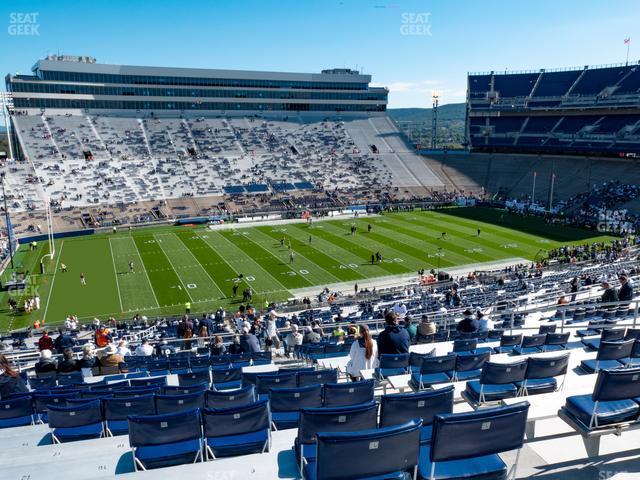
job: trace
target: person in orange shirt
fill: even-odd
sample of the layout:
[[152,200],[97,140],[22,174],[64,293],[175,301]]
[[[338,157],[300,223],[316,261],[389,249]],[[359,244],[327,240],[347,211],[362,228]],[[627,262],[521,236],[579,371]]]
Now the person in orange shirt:
[[99,348],[103,348],[111,343],[111,339],[110,330],[106,329],[104,326],[100,326],[96,331],[95,336],[95,345]]

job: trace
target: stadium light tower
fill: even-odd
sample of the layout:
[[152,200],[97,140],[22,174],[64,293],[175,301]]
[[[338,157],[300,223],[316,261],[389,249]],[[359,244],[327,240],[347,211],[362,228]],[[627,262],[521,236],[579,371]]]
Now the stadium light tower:
[[432,128],[431,149],[434,150],[437,148],[437,112],[439,100],[439,96],[435,90],[432,95]]

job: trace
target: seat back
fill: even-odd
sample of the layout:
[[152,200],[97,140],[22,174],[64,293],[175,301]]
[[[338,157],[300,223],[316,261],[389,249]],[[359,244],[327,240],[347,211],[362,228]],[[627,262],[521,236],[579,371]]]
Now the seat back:
[[444,388],[435,390],[427,390],[419,392],[384,395],[381,399],[380,428],[400,424],[415,418],[422,418],[422,425],[430,425],[433,421],[434,416],[438,414],[449,413],[453,412],[454,390],[454,386],[450,385]]
[[209,390],[205,392],[205,408],[214,409],[221,409],[242,406],[255,402],[256,398],[255,389],[253,385],[235,390],[217,391]]
[[544,334],[555,333],[557,328],[557,324],[548,324],[544,325],[540,325],[539,328],[539,334]]
[[423,359],[427,357],[433,357],[435,353],[435,349],[432,349],[431,352],[426,353],[422,353],[410,352],[409,361],[409,367],[415,371],[419,371],[422,365]]
[[403,354],[384,354],[380,355],[379,362],[379,369],[391,369],[408,368],[409,356],[408,352]]
[[486,362],[483,367],[480,379],[480,384],[506,384],[518,382],[524,380],[527,366],[527,360],[510,363],[504,363]]
[[160,370],[169,370],[170,366],[169,358],[157,358],[155,359],[147,359],[146,365],[149,371]]
[[430,461],[435,462],[468,459],[519,449],[523,444],[526,423],[529,406],[529,402],[523,402],[511,406],[483,409],[468,413],[438,415],[435,417],[430,450]]
[[[347,432],[317,433],[316,479],[355,478],[382,478],[386,475],[399,472],[409,472],[413,474],[417,466],[420,448],[419,442],[421,421],[417,418],[402,424],[379,429],[357,432]],[[338,462],[336,458],[350,458],[349,462]]]
[[57,377],[59,385],[68,385],[79,384],[83,383],[84,379],[82,372],[76,371],[77,372],[63,373],[59,373]]
[[182,395],[199,392],[203,392],[208,390],[209,386],[208,382],[204,382],[200,384],[181,386],[168,386],[162,387],[162,395]]
[[329,383],[324,385],[324,398],[323,402],[325,407],[333,407],[355,405],[369,402],[373,400],[375,383],[374,380],[364,380],[364,381],[341,383]]
[[33,396],[34,406],[37,413],[46,413],[48,405],[58,406],[62,406],[66,404],[66,400],[70,398],[79,398],[79,391],[68,391],[70,392],[58,393],[42,393],[35,392]]
[[33,424],[33,419],[34,409],[31,395],[25,394],[0,401],[0,428],[7,428],[17,426]]
[[453,348],[453,352],[464,352],[468,351],[475,350],[477,346],[477,339],[473,338],[474,339],[462,339],[454,340]]
[[47,415],[49,427],[54,429],[59,428],[73,428],[97,424],[102,422],[102,417],[101,400],[95,399],[81,403],[65,406],[59,406],[49,405]]
[[338,383],[338,373],[337,369],[325,369],[323,370],[319,370],[308,372],[298,372],[297,375],[298,386],[300,387],[312,385],[316,385],[330,383]]
[[28,381],[32,389],[36,390],[40,390],[47,389],[51,387],[55,387],[57,384],[57,376],[47,376],[45,377],[29,377]]
[[598,350],[596,358],[598,360],[615,360],[630,357],[634,346],[635,340],[631,339],[630,340],[613,342],[601,341]]
[[560,356],[550,357],[529,357],[527,360],[527,366],[525,376],[526,380],[549,378],[564,375],[567,373],[569,360],[569,353]]
[[567,332],[563,333],[547,333],[545,341],[545,345],[565,345],[569,341],[570,333],[572,332]]
[[192,370],[192,371],[198,369],[208,367],[210,363],[209,362],[209,356],[207,355],[205,356],[199,356],[191,357],[190,360],[190,366]]
[[238,406],[222,409],[206,409],[202,410],[202,415],[205,438],[211,438],[245,434],[270,429],[271,423],[271,416],[268,399],[264,399],[247,405]]
[[636,368],[619,369],[605,370],[599,370],[598,375],[592,396],[593,401],[610,401],[630,399],[634,399],[640,396],[640,367]]
[[275,374],[261,375],[256,376],[256,390],[259,396],[268,394],[271,388],[293,388],[297,386],[297,376],[294,372],[290,374],[282,375]]
[[528,336],[524,336],[522,339],[521,347],[526,348],[539,347],[544,345],[546,338],[546,334],[543,333],[541,334],[532,335]]
[[210,376],[210,372],[208,366],[203,368],[199,368],[193,369],[188,373],[178,374],[178,385],[183,386],[196,385],[204,383],[210,384],[211,380]]
[[161,377],[138,378],[130,379],[128,381],[132,387],[148,387],[157,386],[161,387],[167,385],[167,376],[159,376]]
[[132,387],[115,390],[113,392],[114,397],[119,398],[132,398],[152,394],[160,394],[160,386],[151,386],[149,387]]
[[318,384],[309,386],[290,388],[272,388],[269,392],[269,399],[272,412],[287,412],[298,411],[303,408],[319,408],[323,406],[322,385]]
[[601,331],[601,335],[601,339],[600,337],[601,342],[615,342],[623,340],[625,336],[625,328],[608,328]]
[[449,355],[430,357],[425,357],[423,359],[420,371],[421,374],[427,374],[448,372],[455,371],[457,354],[449,354]]
[[521,334],[507,335],[509,334],[503,334],[501,338],[500,339],[500,346],[503,347],[508,347],[520,345],[522,342],[523,335]]
[[225,382],[239,381],[243,378],[242,375],[242,368],[217,368],[215,367],[211,369],[211,378],[212,384],[227,383]]
[[185,442],[191,440],[199,440],[201,437],[201,427],[200,412],[197,408],[169,414],[139,416],[141,415],[132,415],[128,417],[129,423],[129,441],[131,446],[135,448],[143,447],[169,445],[174,443]]
[[155,398],[153,394],[147,394],[136,397],[128,398],[106,398],[103,400],[104,406],[104,412],[105,420],[126,420],[129,415],[156,415]]
[[480,369],[490,358],[490,352],[487,351],[480,354],[464,355],[458,355],[456,358],[455,370],[458,372],[462,372]]
[[204,391],[189,394],[177,395],[156,395],[156,410],[158,414],[165,414],[200,408],[204,407]]
[[353,406],[330,408],[307,408],[300,411],[297,440],[298,445],[315,443],[317,432],[323,432],[354,431],[373,429],[377,427],[377,404],[374,402]]
[[638,328],[628,328],[625,333],[624,341],[625,340],[633,339],[636,340],[640,339],[640,329]]

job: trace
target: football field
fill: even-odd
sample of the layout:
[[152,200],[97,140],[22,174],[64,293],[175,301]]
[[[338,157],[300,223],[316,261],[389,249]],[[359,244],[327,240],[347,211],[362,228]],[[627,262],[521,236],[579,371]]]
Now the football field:
[[[253,303],[261,307],[265,301],[280,301],[292,297],[297,289],[317,287],[316,292],[328,285],[347,282],[358,283],[362,289],[374,278],[412,274],[423,268],[446,268],[518,258],[532,260],[543,255],[545,250],[569,243],[581,243],[611,239],[593,232],[545,224],[540,218],[525,218],[500,211],[480,208],[453,208],[444,210],[389,213],[377,216],[317,221],[310,227],[305,223],[210,229],[205,226],[163,226],[56,240],[56,257],[46,264],[45,273],[40,274],[38,265],[47,245],[41,241],[35,252],[22,245],[16,259],[16,269],[30,272],[27,289],[14,295],[21,308],[26,296],[40,295],[40,309],[29,314],[23,311],[11,312],[7,306],[8,292],[0,294],[0,331],[31,325],[35,319],[45,319],[47,325],[59,324],[71,313],[86,322],[97,316],[103,321],[106,317],[129,318],[136,313],[151,316],[183,313],[185,303],[190,302],[193,313],[215,310],[219,305],[228,308],[240,302],[243,289],[250,285],[253,291]],[[371,258],[378,251],[384,260],[372,264]],[[233,283],[238,283],[238,297],[232,298]],[[80,284],[81,273],[86,277],[86,285]],[[356,234],[351,234],[352,224],[357,227]]]

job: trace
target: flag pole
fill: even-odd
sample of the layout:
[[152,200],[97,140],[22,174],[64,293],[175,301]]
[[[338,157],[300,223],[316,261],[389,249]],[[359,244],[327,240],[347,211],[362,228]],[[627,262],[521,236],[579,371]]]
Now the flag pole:
[[625,38],[625,42],[627,46],[626,57],[626,59],[625,66],[628,66],[628,62],[630,45],[631,38],[630,37],[626,39]]
[[535,170],[533,173],[533,183],[532,192],[531,203],[532,205],[535,204],[535,197],[536,181],[537,173]]

